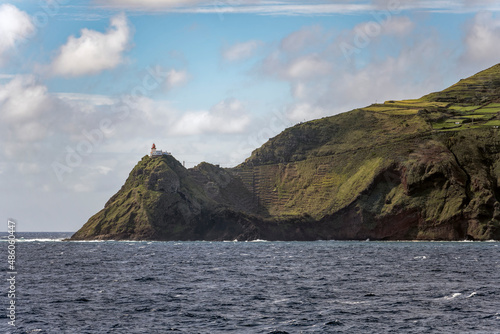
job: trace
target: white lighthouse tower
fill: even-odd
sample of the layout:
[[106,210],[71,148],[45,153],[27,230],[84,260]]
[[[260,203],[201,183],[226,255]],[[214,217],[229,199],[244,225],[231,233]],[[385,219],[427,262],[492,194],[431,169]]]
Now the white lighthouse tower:
[[153,143],[150,154],[150,158],[151,157],[156,155],[156,145]]

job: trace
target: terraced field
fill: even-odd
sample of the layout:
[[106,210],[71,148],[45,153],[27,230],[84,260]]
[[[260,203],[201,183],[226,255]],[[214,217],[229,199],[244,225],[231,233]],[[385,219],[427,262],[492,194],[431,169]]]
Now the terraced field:
[[495,127],[500,125],[500,103],[492,103],[481,105],[471,105],[455,104],[444,102],[432,102],[422,99],[415,100],[387,101],[383,104],[374,104],[362,110],[394,116],[413,115],[428,115],[428,121],[434,131],[460,131],[466,129],[485,127]]
[[387,101],[382,104],[375,104],[363,109],[369,111],[391,115],[408,115],[417,114],[423,116],[434,131],[458,131],[475,128],[495,127],[499,126],[500,114],[500,66],[494,66],[471,77],[461,80],[454,85],[440,92],[429,94],[419,99],[395,101]]

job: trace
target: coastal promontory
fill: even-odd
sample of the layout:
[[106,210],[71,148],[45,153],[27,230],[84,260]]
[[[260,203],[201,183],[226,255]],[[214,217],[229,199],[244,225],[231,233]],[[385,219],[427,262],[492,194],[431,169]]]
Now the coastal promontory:
[[223,168],[206,163],[187,169],[170,154],[144,156],[133,169],[122,188],[70,239],[75,240],[107,239],[122,240],[346,240],[479,240],[500,239],[500,65],[495,65],[440,92],[430,94],[416,100],[388,101],[333,116],[298,124],[285,130],[254,151],[248,159],[234,168]]

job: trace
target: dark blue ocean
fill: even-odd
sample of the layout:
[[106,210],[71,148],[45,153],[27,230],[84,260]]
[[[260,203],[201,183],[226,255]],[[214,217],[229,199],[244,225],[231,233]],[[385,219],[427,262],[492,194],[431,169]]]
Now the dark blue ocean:
[[[1,296],[0,333],[311,333],[500,333],[500,242],[339,242],[333,241],[301,242],[65,242],[60,240],[71,234],[39,233],[17,233],[16,264],[16,327],[9,326],[7,317],[8,283],[5,279]],[[3,258],[3,273],[7,277],[7,243],[3,237],[0,247]]]

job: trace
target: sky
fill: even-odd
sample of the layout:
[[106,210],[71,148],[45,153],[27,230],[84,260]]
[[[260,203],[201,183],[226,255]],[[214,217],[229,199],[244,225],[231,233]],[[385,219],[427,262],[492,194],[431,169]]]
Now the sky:
[[258,147],[285,129],[297,123],[332,115],[391,99],[410,99],[443,89],[460,80],[500,62],[500,6],[496,0],[308,0],[209,0],[50,0],[0,0],[0,211],[7,229],[7,218],[16,219],[18,231],[76,231],[118,191],[137,162],[148,153],[152,144],[171,153],[189,168],[203,161],[229,168],[241,163]]

